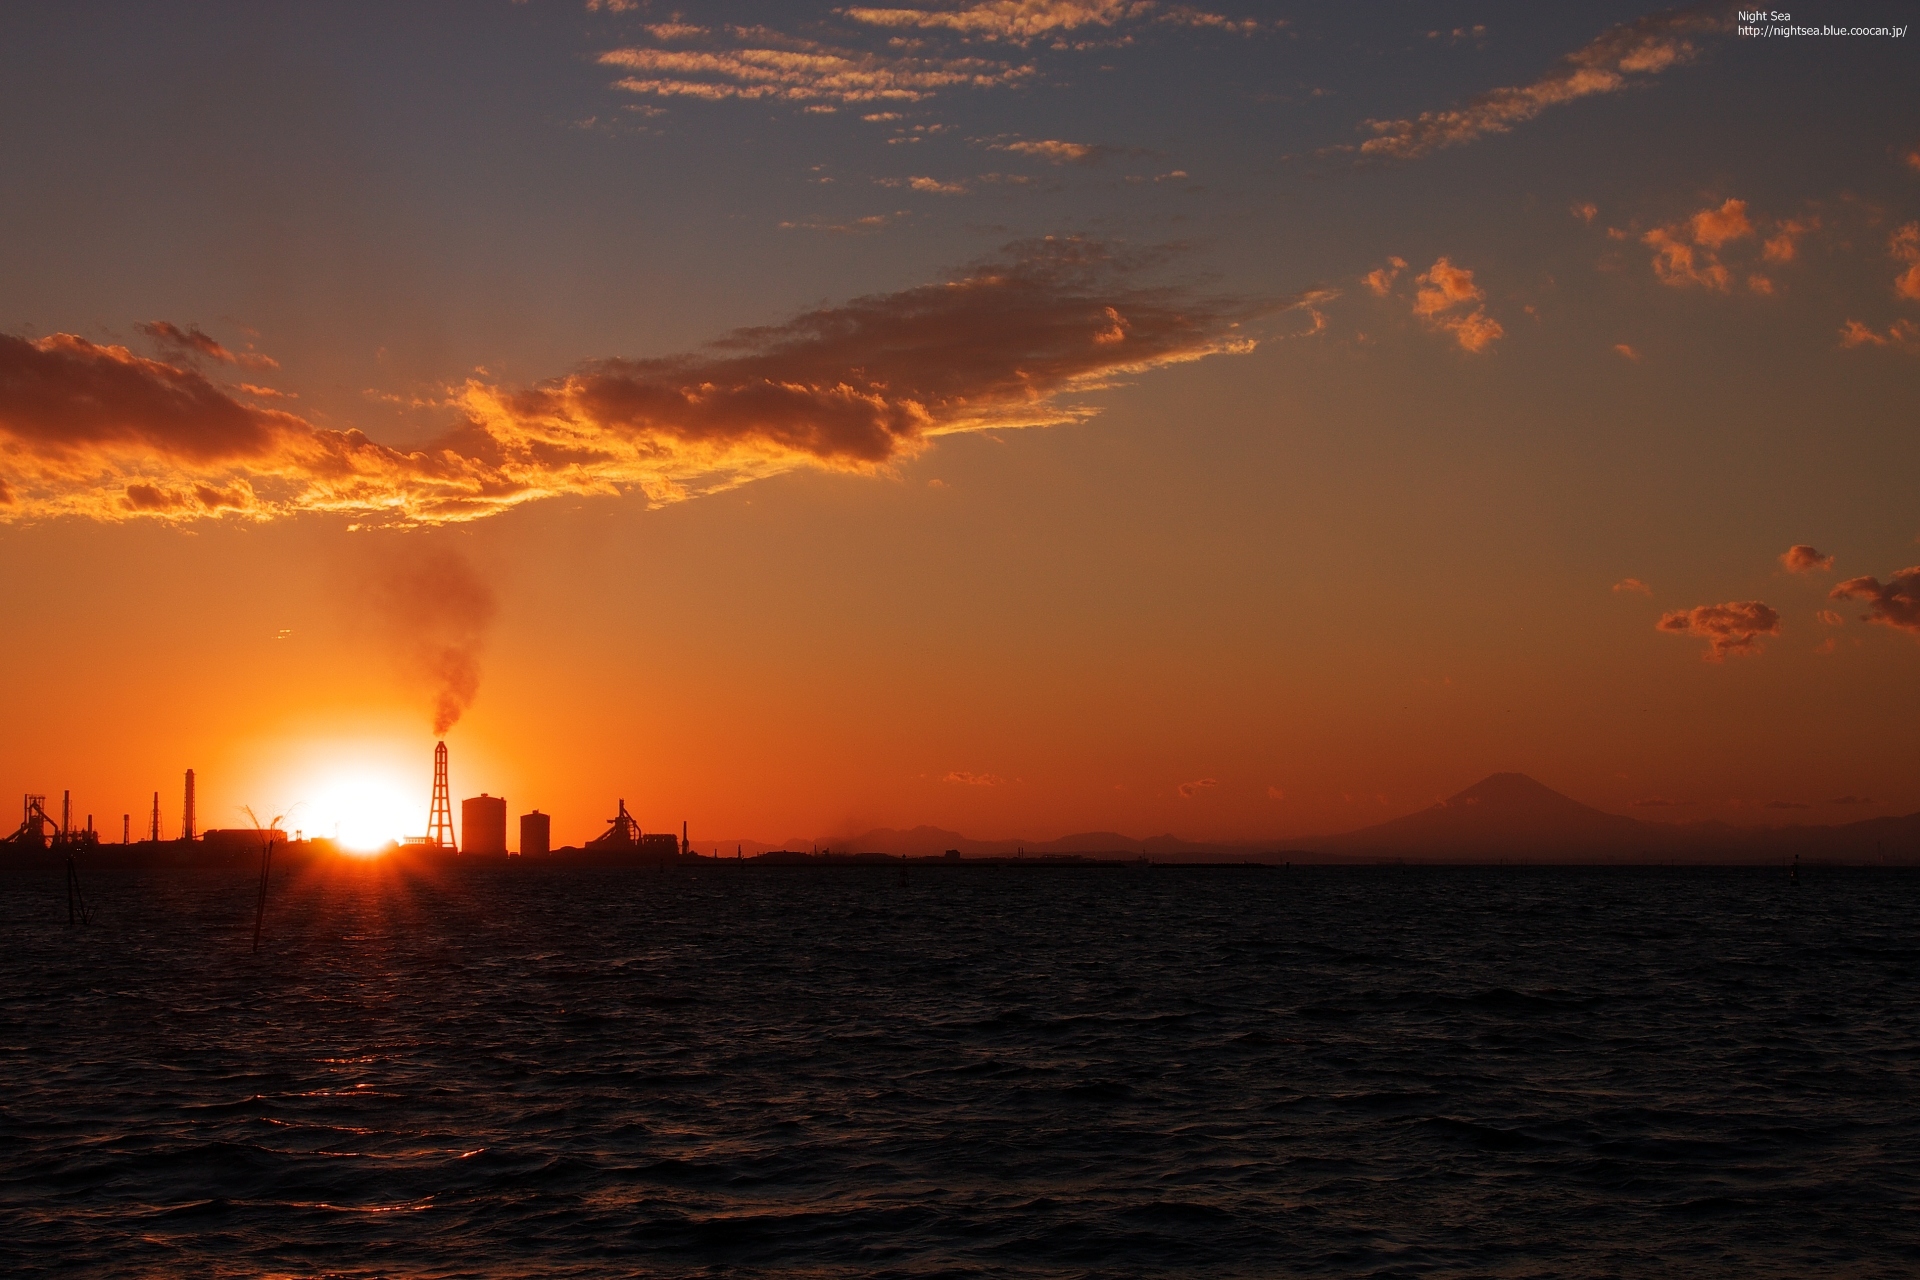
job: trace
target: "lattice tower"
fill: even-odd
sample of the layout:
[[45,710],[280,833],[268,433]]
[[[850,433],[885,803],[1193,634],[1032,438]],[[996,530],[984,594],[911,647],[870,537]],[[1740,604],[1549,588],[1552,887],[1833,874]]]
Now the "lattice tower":
[[446,744],[442,740],[435,748],[435,771],[427,842],[448,851],[457,848],[451,816],[450,792],[448,781],[448,754]]

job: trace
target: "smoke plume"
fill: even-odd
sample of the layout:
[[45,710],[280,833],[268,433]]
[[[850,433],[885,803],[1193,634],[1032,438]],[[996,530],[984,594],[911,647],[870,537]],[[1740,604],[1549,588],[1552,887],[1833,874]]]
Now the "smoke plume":
[[393,637],[409,676],[430,688],[434,735],[444,735],[462,716],[477,696],[481,679],[480,659],[487,629],[497,608],[494,594],[463,555],[445,548],[392,562],[377,584],[374,599]]

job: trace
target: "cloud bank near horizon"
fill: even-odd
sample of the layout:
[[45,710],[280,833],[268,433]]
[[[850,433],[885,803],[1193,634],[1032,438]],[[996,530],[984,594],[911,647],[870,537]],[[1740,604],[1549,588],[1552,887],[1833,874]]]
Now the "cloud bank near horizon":
[[460,420],[437,441],[408,451],[255,403],[253,393],[217,383],[200,369],[63,333],[36,340],[0,334],[0,521],[54,517],[189,519],[231,514],[260,520],[318,511],[393,523],[442,523],[482,518],[540,498],[634,492],[661,504],[803,467],[870,473],[914,456],[941,434],[1068,423],[1095,412],[1069,399],[1157,367],[1253,349],[1239,326],[1263,307],[1139,282],[1148,261],[1084,239],[1049,239],[1024,245],[946,280],[811,311],[778,325],[742,330],[694,352],[661,358],[590,361],[567,375],[519,389],[469,381],[447,399]]

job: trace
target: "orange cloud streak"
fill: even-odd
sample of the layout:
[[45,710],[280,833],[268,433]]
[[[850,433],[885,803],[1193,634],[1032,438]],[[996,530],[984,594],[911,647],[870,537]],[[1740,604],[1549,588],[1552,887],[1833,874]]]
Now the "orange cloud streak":
[[237,400],[198,372],[65,334],[34,341],[0,334],[0,517],[196,517],[232,512],[263,519],[303,511],[331,511],[396,522],[431,523],[478,518],[551,495],[641,492],[656,503],[719,490],[802,466],[868,472],[913,455],[942,433],[1060,424],[1092,415],[1063,399],[1159,366],[1253,348],[1236,326],[1254,310],[1243,304],[1134,285],[1130,264],[1090,241],[1048,239],[946,281],[810,312],[782,325],[740,331],[700,352],[662,359],[594,361],[570,375],[517,390],[470,381],[449,400],[463,420],[426,448],[406,452]]
[[1419,118],[1366,122],[1376,135],[1357,148],[1362,158],[1407,160],[1512,130],[1552,107],[1590,96],[1618,92],[1692,60],[1698,53],[1693,37],[1726,29],[1725,17],[1693,11],[1653,15],[1612,29],[1564,59],[1547,74],[1529,85],[1494,89],[1454,109],[1420,114]]

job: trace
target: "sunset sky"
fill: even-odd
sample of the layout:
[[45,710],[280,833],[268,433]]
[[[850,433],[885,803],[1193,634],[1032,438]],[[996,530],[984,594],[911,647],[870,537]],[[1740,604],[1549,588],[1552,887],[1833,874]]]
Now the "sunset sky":
[[[1920,75],[1911,37],[1742,38],[1729,7],[989,0],[895,8],[625,0],[481,0],[459,5],[13,5],[0,12],[0,548],[8,598],[0,798],[67,790],[110,839],[159,792],[168,835],[178,826],[182,771],[198,770],[201,826],[243,826],[242,804],[317,834],[424,831],[437,716],[448,726],[454,800],[486,791],[554,814],[556,844],[595,836],[623,797],[643,826],[714,842],[807,840],[923,822],[990,839],[1101,831],[1235,841],[1282,840],[1379,822],[1508,769],[1615,812],[1668,820],[1836,823],[1920,806]],[[1793,13],[1801,24],[1902,25],[1914,5],[1858,2]]]

